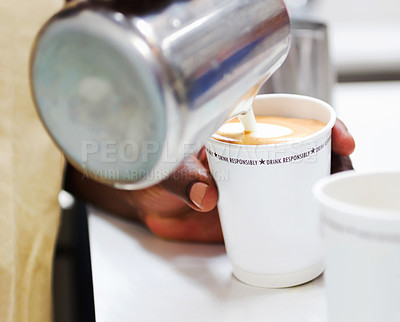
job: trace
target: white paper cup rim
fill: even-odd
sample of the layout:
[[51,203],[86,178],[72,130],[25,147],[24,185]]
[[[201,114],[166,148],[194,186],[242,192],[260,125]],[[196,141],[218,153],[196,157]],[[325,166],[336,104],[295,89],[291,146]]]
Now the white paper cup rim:
[[353,170],[352,171],[348,171],[337,173],[319,180],[313,187],[313,193],[318,202],[329,209],[336,210],[336,215],[341,217],[342,219],[349,218],[364,220],[379,221],[396,222],[396,223],[400,222],[400,211],[385,208],[359,205],[349,202],[340,200],[328,195],[324,190],[329,186],[341,181],[345,181],[350,178],[358,177],[373,176],[386,175],[384,176],[400,175],[400,171],[371,171],[357,172]]
[[269,144],[262,144],[252,145],[236,144],[220,141],[215,139],[211,137],[208,139],[215,144],[219,144],[223,146],[228,146],[231,148],[236,148],[240,149],[244,147],[249,148],[253,147],[258,149],[265,150],[269,150],[284,149],[291,146],[296,143],[304,143],[312,141],[322,136],[330,131],[333,127],[336,121],[336,114],[333,108],[327,103],[319,99],[312,97],[303,95],[293,94],[262,94],[256,96],[255,100],[262,100],[270,98],[280,98],[285,99],[289,98],[296,99],[313,102],[317,103],[323,106],[330,112],[331,116],[328,123],[320,130],[312,134],[298,139],[285,142],[281,143]]

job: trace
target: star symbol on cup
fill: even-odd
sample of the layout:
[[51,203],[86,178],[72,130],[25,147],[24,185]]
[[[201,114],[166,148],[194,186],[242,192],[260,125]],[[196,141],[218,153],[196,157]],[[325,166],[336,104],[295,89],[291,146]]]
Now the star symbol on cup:
[[217,157],[217,153],[214,152],[214,156]]
[[311,151],[311,153],[315,153],[315,148],[312,148]]
[[261,159],[260,162],[260,164],[265,164],[265,160]]

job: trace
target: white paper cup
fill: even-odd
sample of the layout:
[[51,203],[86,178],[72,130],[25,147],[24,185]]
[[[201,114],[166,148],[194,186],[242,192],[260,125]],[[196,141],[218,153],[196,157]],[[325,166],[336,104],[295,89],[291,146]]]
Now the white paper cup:
[[320,275],[324,268],[322,242],[319,231],[317,205],[312,196],[312,185],[323,177],[328,175],[330,170],[331,130],[335,122],[335,112],[329,105],[317,99],[305,96],[286,94],[258,95],[253,105],[255,115],[292,117],[316,119],[328,123],[323,129],[307,137],[298,139],[294,142],[269,145],[243,145],[231,144],[209,139],[206,146],[210,169],[216,181],[219,192],[219,200],[218,205],[227,253],[233,267],[233,273],[240,280],[251,285],[274,288],[294,286],[311,280]]
[[315,195],[321,206],[321,214],[322,230],[326,244],[326,272],[325,277],[329,322],[381,322],[400,322],[400,172],[382,173],[370,173],[358,174],[353,171],[349,171],[332,176],[321,181],[314,188]]

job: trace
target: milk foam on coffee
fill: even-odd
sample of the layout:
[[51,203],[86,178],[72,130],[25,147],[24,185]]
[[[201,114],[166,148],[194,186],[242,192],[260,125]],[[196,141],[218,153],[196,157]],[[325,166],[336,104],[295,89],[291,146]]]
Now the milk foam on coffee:
[[[245,123],[242,118],[239,120],[235,119],[223,124],[220,128],[212,137],[213,138],[220,141],[234,144],[255,145],[270,144],[274,144],[292,141],[299,138],[305,137],[321,130],[326,124],[320,121],[312,119],[305,119],[270,116],[255,116],[255,122],[252,126],[251,114],[245,117]],[[250,124],[254,130],[248,131],[248,124]]]

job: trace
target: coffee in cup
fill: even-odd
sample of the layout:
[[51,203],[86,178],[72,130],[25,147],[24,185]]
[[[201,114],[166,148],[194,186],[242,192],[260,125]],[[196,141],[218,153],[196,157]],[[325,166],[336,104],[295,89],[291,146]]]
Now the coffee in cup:
[[252,145],[260,145],[284,143],[308,136],[319,131],[325,127],[327,123],[313,119],[308,119],[272,116],[256,116],[256,131],[246,131],[243,125],[238,119],[234,119],[224,124],[212,137],[213,139],[231,144]]

